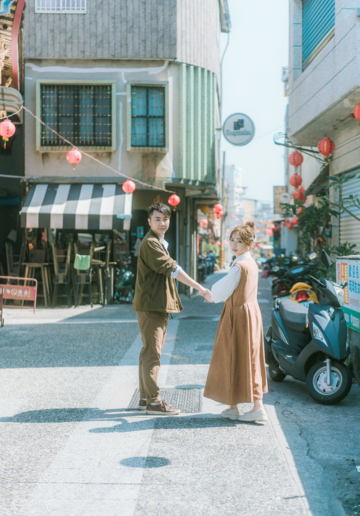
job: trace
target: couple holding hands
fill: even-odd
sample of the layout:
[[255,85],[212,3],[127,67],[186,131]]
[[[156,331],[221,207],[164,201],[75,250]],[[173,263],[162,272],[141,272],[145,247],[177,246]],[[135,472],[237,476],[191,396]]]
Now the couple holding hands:
[[[167,252],[168,244],[164,238],[170,223],[171,211],[167,205],[159,203],[151,205],[148,211],[150,229],[142,241],[139,252],[135,293],[133,308],[136,313],[142,337],[143,346],[139,359],[139,387],[140,393],[139,410],[146,410],[146,414],[172,416],[181,412],[160,399],[160,390],[157,383],[160,367],[160,358],[165,339],[169,313],[179,313],[183,308],[176,287],[175,279],[193,288],[197,289],[207,302],[225,302],[219,323],[204,392],[205,397],[230,406],[220,414],[225,418],[249,422],[265,422],[267,418],[262,399],[267,390],[267,382],[264,352],[262,319],[257,300],[258,278],[258,269],[250,251],[255,239],[254,222],[249,222],[235,228],[230,234],[230,247],[235,257],[228,274],[212,286],[212,291],[206,289],[189,277]],[[240,415],[238,408],[238,403],[254,403],[251,412]]]

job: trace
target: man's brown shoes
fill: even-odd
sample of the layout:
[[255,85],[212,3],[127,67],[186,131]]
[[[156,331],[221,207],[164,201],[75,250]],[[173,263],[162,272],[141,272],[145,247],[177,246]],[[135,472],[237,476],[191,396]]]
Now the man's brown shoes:
[[148,404],[146,407],[146,413],[149,415],[172,416],[180,414],[180,410],[173,407],[166,403],[166,402],[162,400],[158,403],[160,404],[154,405]]

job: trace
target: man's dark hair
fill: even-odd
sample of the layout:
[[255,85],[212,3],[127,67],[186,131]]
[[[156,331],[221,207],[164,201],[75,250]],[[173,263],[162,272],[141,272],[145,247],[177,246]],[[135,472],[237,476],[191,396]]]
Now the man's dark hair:
[[171,212],[170,207],[163,203],[154,203],[156,204],[152,204],[148,209],[148,213],[149,219],[155,210],[161,213],[170,219],[171,217]]

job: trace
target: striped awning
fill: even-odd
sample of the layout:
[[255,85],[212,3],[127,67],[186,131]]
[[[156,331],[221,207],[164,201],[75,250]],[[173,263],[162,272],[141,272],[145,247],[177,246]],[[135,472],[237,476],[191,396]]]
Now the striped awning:
[[60,229],[93,230],[130,229],[130,223],[132,207],[132,194],[125,194],[120,185],[108,184],[39,184],[32,185],[21,212],[21,226],[28,228],[49,228]]

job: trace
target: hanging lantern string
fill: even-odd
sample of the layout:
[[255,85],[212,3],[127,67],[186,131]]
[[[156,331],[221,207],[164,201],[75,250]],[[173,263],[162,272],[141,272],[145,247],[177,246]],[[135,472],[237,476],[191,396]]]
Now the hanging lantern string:
[[[148,184],[132,177],[126,175],[120,172],[87,153],[81,150],[81,153],[102,166],[125,178],[144,186],[148,188],[151,188],[155,190],[159,190],[163,191],[167,193],[175,193],[174,191],[168,190],[164,188]],[[39,118],[27,108],[23,105],[22,108],[45,127],[56,135],[61,139],[72,147],[77,149],[77,146],[72,143],[50,127]]]

